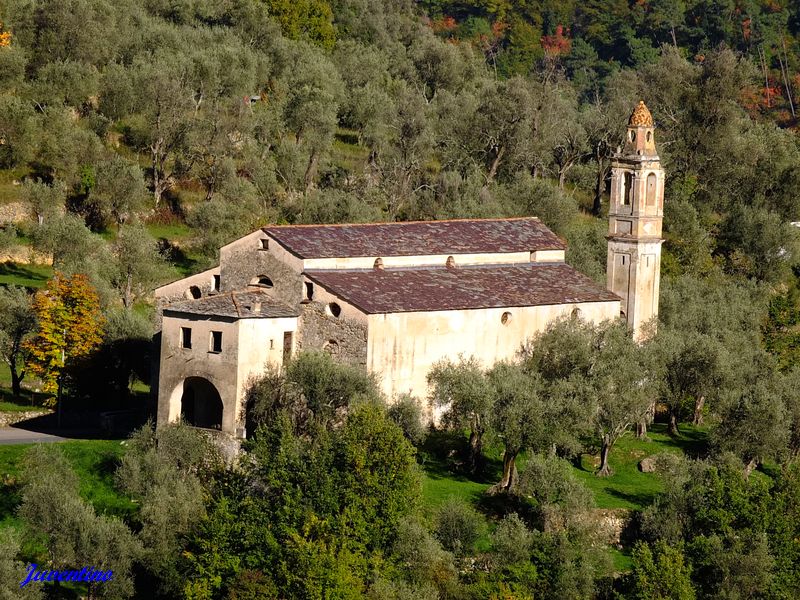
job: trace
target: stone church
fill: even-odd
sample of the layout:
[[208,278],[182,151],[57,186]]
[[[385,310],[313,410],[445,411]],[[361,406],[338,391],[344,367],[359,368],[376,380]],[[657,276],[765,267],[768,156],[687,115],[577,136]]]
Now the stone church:
[[244,400],[249,384],[270,364],[279,367],[301,350],[323,350],[342,361],[363,366],[375,374],[388,399],[407,392],[426,402],[428,370],[437,360],[472,354],[486,365],[514,357],[524,343],[554,320],[571,314],[592,322],[624,317],[636,336],[641,338],[643,325],[657,314],[664,187],[664,174],[656,151],[652,117],[642,101],[630,117],[625,144],[612,161],[606,289],[565,263],[565,243],[536,218],[522,218],[330,225],[266,226],[221,248],[219,266],[158,288],[155,292],[162,315],[157,381],[159,422],[175,421],[182,416],[191,424],[243,436]]

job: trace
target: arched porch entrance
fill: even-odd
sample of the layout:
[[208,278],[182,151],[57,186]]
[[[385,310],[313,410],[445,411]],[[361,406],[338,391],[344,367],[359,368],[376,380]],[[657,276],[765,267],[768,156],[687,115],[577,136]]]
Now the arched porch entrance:
[[222,426],[223,404],[219,393],[214,385],[206,379],[201,377],[187,377],[183,383],[183,390],[181,398],[181,413],[188,424],[198,427],[219,430]]

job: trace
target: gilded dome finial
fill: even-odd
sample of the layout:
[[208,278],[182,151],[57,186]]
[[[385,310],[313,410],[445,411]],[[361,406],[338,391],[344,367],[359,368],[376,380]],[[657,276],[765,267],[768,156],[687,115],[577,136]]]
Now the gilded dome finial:
[[653,127],[653,119],[649,110],[642,99],[638,104],[632,113],[629,120],[629,126],[644,126]]

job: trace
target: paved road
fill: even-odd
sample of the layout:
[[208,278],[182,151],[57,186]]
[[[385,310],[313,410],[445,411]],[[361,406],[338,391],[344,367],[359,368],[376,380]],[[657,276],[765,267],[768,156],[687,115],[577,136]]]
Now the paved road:
[[66,438],[54,435],[17,428],[0,428],[0,445],[19,444],[24,444],[42,442],[55,442],[64,441]]

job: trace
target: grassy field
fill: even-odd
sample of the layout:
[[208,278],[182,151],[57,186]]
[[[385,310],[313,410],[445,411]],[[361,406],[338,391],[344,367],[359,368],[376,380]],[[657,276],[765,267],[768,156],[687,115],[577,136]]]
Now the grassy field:
[[[59,443],[71,465],[80,479],[80,490],[82,497],[91,502],[98,513],[109,514],[123,517],[134,511],[136,506],[125,497],[116,492],[113,485],[113,475],[120,457],[125,449],[120,440],[72,440]],[[0,528],[7,525],[20,526],[15,513],[21,498],[21,488],[19,480],[24,454],[33,444],[0,446]]]
[[29,376],[22,381],[23,389],[20,398],[14,398],[11,391],[11,380],[10,371],[7,363],[0,361],[0,411],[9,411],[16,412],[28,410],[35,408],[41,407],[46,395],[34,392],[28,388],[32,382]]
[[700,455],[705,447],[706,439],[706,431],[687,425],[681,426],[681,434],[674,438],[666,434],[666,424],[653,424],[648,433],[649,441],[637,440],[633,434],[629,432],[613,448],[609,459],[614,475],[603,478],[594,475],[600,460],[598,456],[584,455],[580,469],[576,468],[573,473],[593,492],[598,508],[611,509],[621,508],[638,510],[652,503],[656,495],[663,490],[660,478],[656,474],[639,472],[638,463],[645,457],[664,452],[669,452],[694,456]]
[[[639,472],[638,463],[645,457],[665,452],[696,456],[702,453],[706,443],[706,434],[705,430],[686,425],[681,426],[681,434],[674,438],[666,434],[666,424],[653,424],[648,433],[648,440],[637,440],[632,433],[626,434],[613,448],[610,461],[614,474],[609,477],[596,477],[595,472],[600,460],[598,456],[584,455],[580,468],[575,467],[573,473],[593,492],[598,509],[641,509],[652,503],[656,495],[662,491],[662,482],[656,474]],[[429,453],[423,453],[424,478],[423,483],[423,498],[426,508],[434,509],[450,496],[462,497],[477,503],[487,489],[500,478],[499,448],[490,448],[487,453],[488,463],[484,480],[475,480],[452,472],[445,459]],[[450,453],[455,446],[453,441],[448,441],[445,446]],[[517,460],[520,467],[524,466],[525,456]],[[441,437],[438,433],[440,438],[431,443],[443,444]]]
[[39,288],[44,286],[53,273],[52,267],[47,265],[22,264],[18,264],[11,262],[0,263],[0,285],[10,285],[12,284],[29,288]]
[[181,223],[173,224],[148,224],[146,227],[151,236],[157,239],[166,239],[172,242],[177,242],[188,239],[193,235],[193,231],[188,225]]
[[[597,508],[640,510],[651,504],[663,489],[663,483],[657,474],[639,472],[638,463],[645,457],[665,452],[695,456],[702,454],[706,446],[706,430],[686,425],[681,427],[681,434],[673,438],[666,433],[666,424],[654,424],[648,433],[648,440],[637,440],[632,433],[626,434],[612,450],[610,461],[614,474],[609,477],[599,477],[595,475],[599,461],[599,456],[584,455],[580,467],[573,467],[573,474],[593,492]],[[487,465],[483,479],[473,479],[453,471],[453,451],[459,447],[459,439],[448,434],[434,433],[421,453],[424,472],[422,484],[423,508],[426,515],[431,518],[443,502],[452,497],[464,499],[485,515],[485,529],[487,533],[494,529],[497,520],[492,516],[492,501],[485,493],[491,485],[498,481],[501,475],[500,448],[490,447],[487,452]],[[631,564],[630,549],[611,548],[610,552],[616,572],[629,571]],[[489,548],[488,534],[478,540],[477,549],[483,551]],[[524,468],[525,455],[518,458],[518,468]]]

